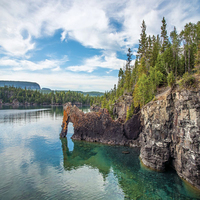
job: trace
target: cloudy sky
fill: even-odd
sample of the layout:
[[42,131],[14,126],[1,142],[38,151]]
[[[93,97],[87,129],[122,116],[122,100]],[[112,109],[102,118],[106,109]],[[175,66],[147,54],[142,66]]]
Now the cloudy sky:
[[130,46],[134,55],[137,50],[141,29],[141,25],[143,18],[147,26],[147,34],[154,35],[160,34],[161,21],[163,16],[166,18],[168,35],[175,25],[178,31],[182,30],[185,24],[189,22],[195,23],[200,20],[200,0],[127,0],[41,0],[0,0],[0,80],[31,81],[39,83],[41,87],[45,87],[53,89],[64,89],[88,91],[101,91],[110,90],[117,81],[118,70],[125,64],[127,50]]

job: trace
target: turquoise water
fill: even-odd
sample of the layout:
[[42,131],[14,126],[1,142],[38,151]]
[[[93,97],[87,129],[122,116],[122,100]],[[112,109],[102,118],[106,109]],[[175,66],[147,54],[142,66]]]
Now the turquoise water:
[[[59,139],[59,134],[61,130],[62,116],[62,107],[45,107],[47,108],[23,109],[0,109],[0,200],[15,199],[62,199],[75,200],[84,199],[88,200],[93,199],[106,199],[110,200],[125,199],[198,199],[199,193],[191,187],[184,183],[172,169],[164,173],[158,173],[147,169],[141,165],[139,158],[139,148],[118,147],[77,141],[73,142],[70,138],[73,134],[73,125],[69,124],[67,139]],[[122,151],[129,151],[131,154],[122,154]]]

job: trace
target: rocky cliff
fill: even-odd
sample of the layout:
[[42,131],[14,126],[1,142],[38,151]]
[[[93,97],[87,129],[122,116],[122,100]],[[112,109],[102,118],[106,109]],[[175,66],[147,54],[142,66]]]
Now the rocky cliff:
[[124,95],[120,96],[118,100],[114,103],[113,108],[113,115],[115,118],[116,119],[120,119],[125,122],[126,120],[126,116],[127,110],[131,108],[131,105],[133,101],[133,97],[129,95]]
[[94,112],[84,113],[75,106],[70,103],[64,104],[64,114],[62,127],[62,131],[59,137],[66,137],[67,133],[67,127],[69,122],[72,122],[74,127],[74,133],[72,139],[89,141],[92,142],[97,142],[109,144],[127,145],[131,145],[137,139],[140,132],[140,114],[136,114],[129,120],[125,123],[119,120],[113,120],[108,113],[107,109],[100,109],[99,112]]
[[141,113],[141,120],[144,128],[140,134],[140,142],[141,146],[140,157],[143,163],[149,167],[158,170],[164,170],[169,165],[175,168],[180,177],[181,177],[199,189],[200,189],[200,128],[199,130],[200,122],[200,91],[194,90],[180,90],[177,88],[172,91],[170,89],[160,96],[158,96],[156,101],[152,101],[142,108]]
[[[91,112],[85,114],[76,107],[68,103],[64,107],[64,113],[61,137],[65,137],[67,133],[67,126],[70,121],[74,124],[74,132],[73,139],[110,144],[114,144],[134,146],[138,145],[141,146],[140,155],[141,160],[146,166],[159,171],[165,170],[168,166],[172,166],[177,171],[178,175],[199,189],[200,189],[200,111],[200,90],[181,90],[177,87],[172,90],[170,89],[160,95],[156,96],[156,100],[150,102],[142,108],[140,112],[135,113],[131,119],[125,122],[121,117],[116,120],[113,120],[106,109],[101,109],[97,112]],[[125,106],[124,105],[115,112],[120,113]],[[123,116],[123,111],[120,116]]]

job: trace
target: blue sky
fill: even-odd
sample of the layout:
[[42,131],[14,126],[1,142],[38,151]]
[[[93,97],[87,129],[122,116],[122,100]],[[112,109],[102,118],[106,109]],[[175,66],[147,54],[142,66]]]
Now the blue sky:
[[[200,20],[200,0],[169,0],[167,1],[159,0],[93,0],[8,0],[0,0],[0,80],[31,81],[39,83],[41,87],[54,89],[92,91],[103,91],[110,90],[117,81],[118,70],[125,65],[127,49],[130,47],[134,55],[136,53],[141,30],[141,25],[143,18],[147,26],[147,34],[154,35],[160,34],[161,21],[163,16],[166,18],[168,35],[175,25],[178,31],[182,30],[185,24],[190,22],[195,23]],[[135,57],[133,55],[133,63]]]

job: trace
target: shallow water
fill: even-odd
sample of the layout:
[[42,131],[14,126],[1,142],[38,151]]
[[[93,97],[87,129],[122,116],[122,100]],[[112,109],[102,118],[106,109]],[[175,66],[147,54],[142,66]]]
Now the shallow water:
[[[200,194],[181,180],[173,170],[169,170],[164,173],[158,173],[145,168],[141,164],[139,160],[139,148],[118,147],[78,141],[73,142],[70,138],[73,134],[73,127],[71,123],[69,125],[67,138],[59,140],[59,134],[61,130],[62,116],[62,107],[44,107],[46,108],[24,109],[0,109],[0,199],[67,199],[71,200],[84,199],[106,199],[110,200],[125,199],[198,199]],[[122,154],[122,151],[129,151],[131,154]]]

